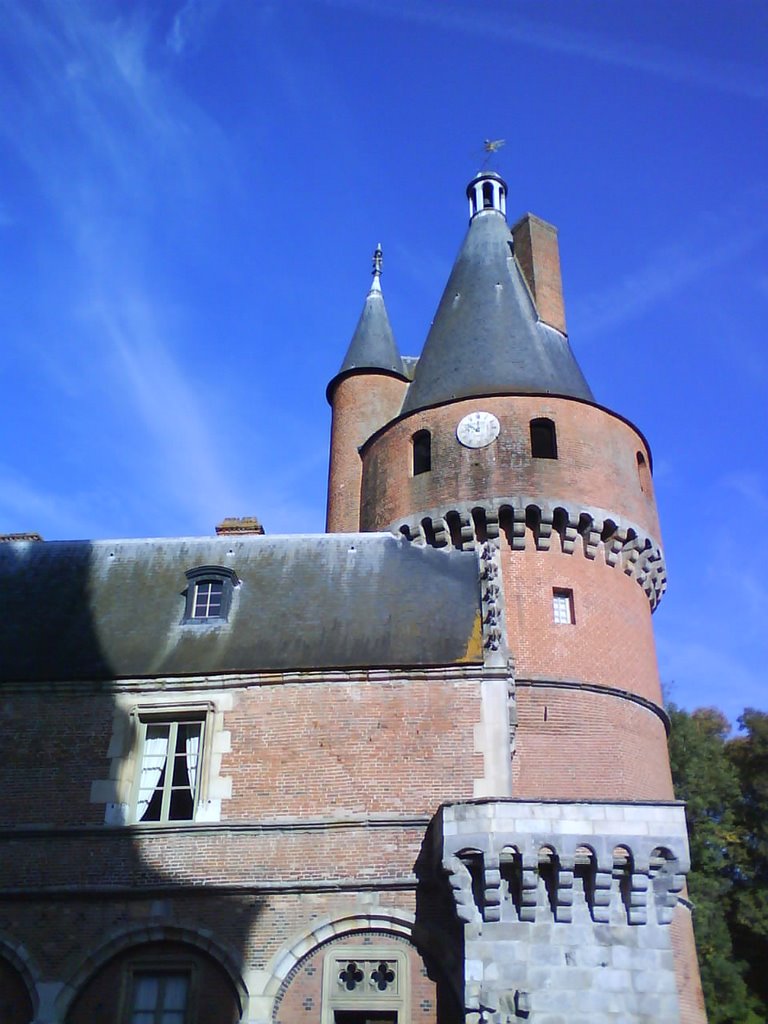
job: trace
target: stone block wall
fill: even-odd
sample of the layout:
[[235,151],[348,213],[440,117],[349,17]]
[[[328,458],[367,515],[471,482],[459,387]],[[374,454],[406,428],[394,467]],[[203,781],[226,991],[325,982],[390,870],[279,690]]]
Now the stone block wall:
[[449,805],[442,810],[440,841],[444,868],[450,873],[457,911],[465,926],[465,997],[470,1021],[512,1022],[525,1019],[532,1024],[588,1024],[619,1024],[620,1020],[649,1024],[704,1021],[703,1013],[692,1004],[685,974],[689,957],[674,954],[671,924],[682,905],[680,899],[689,860],[683,808],[681,804],[511,801]]

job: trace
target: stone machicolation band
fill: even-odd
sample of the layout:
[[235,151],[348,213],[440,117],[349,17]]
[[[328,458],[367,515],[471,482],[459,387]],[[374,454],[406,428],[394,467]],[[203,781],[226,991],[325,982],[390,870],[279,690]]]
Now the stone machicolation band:
[[496,499],[469,503],[458,503],[449,510],[426,510],[416,516],[390,524],[392,532],[401,534],[416,545],[474,550],[477,545],[495,541],[506,542],[512,551],[521,551],[531,544],[538,550],[547,551],[557,542],[564,553],[574,554],[580,551],[588,559],[595,560],[601,550],[607,565],[617,567],[636,581],[647,595],[651,608],[655,609],[667,586],[665,559],[660,545],[639,527],[601,509],[568,508],[565,503],[532,501],[521,499]]

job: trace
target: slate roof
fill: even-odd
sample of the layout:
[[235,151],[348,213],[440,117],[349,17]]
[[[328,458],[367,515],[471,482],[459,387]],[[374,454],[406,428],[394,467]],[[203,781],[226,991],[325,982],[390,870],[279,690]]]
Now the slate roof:
[[328,386],[328,396],[340,377],[354,370],[381,370],[405,377],[403,362],[393,335],[382,292],[377,277],[366,298],[357,326],[338,374],[333,379]]
[[[474,553],[419,548],[389,534],[338,534],[313,536],[235,537],[103,541],[7,543],[0,545],[0,592],[3,608],[0,618],[0,679],[8,681],[59,681],[304,669],[445,665],[465,661],[482,662],[477,561]],[[220,565],[234,569],[240,582],[234,591],[228,621],[218,624],[184,623],[186,571],[202,565]]]
[[534,304],[512,252],[512,234],[502,214],[486,210],[473,218],[454,265],[403,404],[402,414],[457,398],[498,393],[547,393],[593,401],[593,396],[564,335],[539,321]]

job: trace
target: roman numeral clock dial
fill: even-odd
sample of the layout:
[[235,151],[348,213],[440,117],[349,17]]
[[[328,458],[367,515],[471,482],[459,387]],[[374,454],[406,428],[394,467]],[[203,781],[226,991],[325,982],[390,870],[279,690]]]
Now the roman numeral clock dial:
[[475,411],[462,418],[457,427],[457,440],[464,446],[471,449],[478,449],[488,446],[498,437],[500,430],[500,424],[497,418],[491,413],[483,411]]

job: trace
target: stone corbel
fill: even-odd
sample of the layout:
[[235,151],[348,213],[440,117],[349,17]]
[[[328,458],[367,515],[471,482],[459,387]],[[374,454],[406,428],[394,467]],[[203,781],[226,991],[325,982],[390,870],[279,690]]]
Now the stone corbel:
[[557,862],[556,869],[556,902],[554,910],[555,921],[568,923],[572,922],[572,915],[574,895],[574,857],[560,857]]

